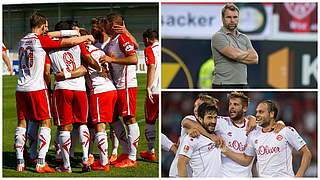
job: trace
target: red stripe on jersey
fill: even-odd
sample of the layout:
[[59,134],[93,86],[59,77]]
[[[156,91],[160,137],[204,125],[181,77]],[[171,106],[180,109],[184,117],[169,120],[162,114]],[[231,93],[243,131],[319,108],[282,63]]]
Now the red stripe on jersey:
[[96,49],[95,49],[89,52],[90,54],[96,51],[101,51],[99,50],[103,51],[102,50],[98,48]]
[[124,34],[120,34],[118,39],[120,50],[126,55],[124,56],[128,56],[135,55],[136,53],[136,49],[135,51],[134,45],[130,38],[126,35]]
[[41,44],[43,49],[49,49],[60,48],[61,46],[62,39],[56,40],[51,39],[49,36],[37,35],[39,36],[37,36],[40,41]]
[[87,50],[85,45],[83,42],[79,44],[81,52],[81,53],[83,56],[90,55],[89,51]]
[[155,63],[155,58],[152,48],[152,46],[147,46],[149,47],[145,48],[144,54],[145,52],[145,57],[146,65],[156,64]]
[[127,89],[128,85],[128,79],[127,81],[128,71],[128,65],[125,65],[125,89]]

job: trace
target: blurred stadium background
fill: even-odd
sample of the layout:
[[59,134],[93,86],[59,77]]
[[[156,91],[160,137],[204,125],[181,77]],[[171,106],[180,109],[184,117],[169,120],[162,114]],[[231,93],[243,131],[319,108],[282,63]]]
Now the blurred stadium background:
[[[291,126],[295,128],[307,143],[312,153],[312,162],[305,175],[309,177],[317,177],[318,173],[317,162],[317,151],[318,153],[317,134],[317,93],[315,92],[247,92],[245,93],[250,99],[249,108],[247,115],[251,114],[255,116],[255,109],[257,105],[261,100],[268,99],[272,100],[278,103],[280,111],[277,117],[285,122],[286,126]],[[194,100],[199,93],[206,93],[218,99],[219,99],[219,115],[224,116],[228,116],[228,103],[227,96],[228,92],[167,92],[163,91],[162,93],[161,132],[167,136],[171,140],[176,143],[179,137],[181,129],[181,120],[187,115],[193,114],[193,108]],[[161,173],[162,177],[168,177],[169,168],[174,157],[172,154],[162,150],[162,156],[161,163],[162,171]],[[298,152],[293,152],[293,170],[296,172],[300,165],[300,156],[297,156]]]
[[[250,88],[317,88],[317,19],[317,2],[301,3],[287,3],[235,3],[240,9],[240,22],[238,27],[240,31],[248,35],[254,47],[259,55],[259,65],[248,65],[248,81]],[[213,34],[219,30],[222,25],[221,16],[221,10],[225,3],[195,2],[178,3],[168,2],[161,3],[162,69],[162,82],[162,88],[198,88],[210,86],[212,77],[211,72],[204,67],[201,82],[199,78],[200,69],[205,62],[211,58],[211,38]],[[212,66],[212,60],[209,60],[207,66]]]
[[[100,16],[106,16],[108,13],[115,12],[121,13],[125,18],[125,23],[128,30],[134,35],[138,42],[139,46],[138,51],[139,63],[137,66],[137,72],[146,73],[146,67],[144,61],[144,57],[143,53],[144,47],[142,35],[145,30],[149,28],[158,30],[159,20],[158,15],[159,11],[158,7],[158,3],[43,3],[41,4],[17,4],[3,5],[3,35],[2,40],[7,48],[10,59],[13,63],[15,72],[18,71],[17,51],[18,51],[19,40],[30,31],[29,18],[31,14],[35,11],[42,13],[48,18],[49,26],[49,31],[54,29],[54,25],[61,20],[75,20],[79,22],[81,26],[90,31],[91,29],[91,19]],[[6,67],[3,62],[3,74],[8,74]],[[20,2],[18,1],[14,3]]]

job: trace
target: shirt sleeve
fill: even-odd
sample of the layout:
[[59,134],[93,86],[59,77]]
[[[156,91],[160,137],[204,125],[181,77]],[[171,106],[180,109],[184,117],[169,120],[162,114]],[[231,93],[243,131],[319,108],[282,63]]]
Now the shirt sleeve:
[[40,41],[41,45],[43,49],[49,49],[60,48],[61,46],[62,39],[60,39],[54,40],[49,37],[50,36],[39,35],[38,38]]
[[253,139],[254,135],[253,133],[255,132],[250,132],[252,133],[249,133],[247,140],[247,145],[244,151],[244,154],[248,156],[256,156],[254,145]]
[[161,133],[161,149],[162,149],[166,151],[170,151],[171,146],[172,148],[173,143],[167,136]]
[[149,47],[145,48],[145,52],[144,50],[146,65],[156,64],[155,63],[155,57],[151,47],[150,45]]
[[249,38],[247,37],[249,36],[244,35],[246,42],[246,44],[247,50],[252,49],[253,49],[252,43],[251,42]]
[[2,52],[5,52],[7,50],[4,44],[2,42]]
[[119,45],[122,52],[127,56],[135,55],[136,53],[136,49],[135,51],[134,45],[130,38],[124,34],[121,34],[119,38]]
[[224,33],[219,33],[219,32],[215,34],[212,39],[212,47],[218,50],[219,51],[225,47],[229,45],[229,42],[226,36],[227,35],[222,34]]
[[90,55],[90,54],[86,47],[84,43],[83,42],[79,44],[82,56]]
[[178,153],[179,155],[183,155],[189,158],[191,158],[191,157],[193,153],[194,149],[196,149],[195,145],[195,141],[196,139],[189,136],[189,135],[185,135],[187,136],[184,136],[182,140],[180,145],[181,147],[179,152]]
[[295,150],[299,151],[306,143],[298,133],[293,127],[286,127],[285,132],[285,136],[290,145],[294,147],[295,149]]

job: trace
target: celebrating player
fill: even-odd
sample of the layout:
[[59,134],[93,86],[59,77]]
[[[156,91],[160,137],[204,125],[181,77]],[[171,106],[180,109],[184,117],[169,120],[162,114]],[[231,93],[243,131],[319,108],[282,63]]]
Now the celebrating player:
[[[83,76],[75,78],[71,79],[72,75],[71,72],[81,67],[81,54],[85,62],[96,69],[100,70],[99,64],[94,61],[86,49],[84,43],[81,43],[80,45],[69,48],[54,50],[50,51],[49,54],[52,64],[52,68],[55,75],[62,70],[66,80],[59,81],[55,81],[55,89],[53,95],[53,104],[55,125],[58,125],[59,135],[59,141],[62,152],[62,154],[64,165],[55,169],[60,172],[72,172],[70,162],[70,148],[71,142],[70,133],[72,125],[76,123],[80,124],[79,129],[79,135],[83,153],[82,160],[83,166],[82,171],[89,171],[88,154],[90,136],[89,131],[86,125],[87,121],[88,107],[85,85],[85,80]],[[71,30],[72,28],[71,24],[67,22],[61,21],[55,25],[55,30]],[[85,36],[86,37],[94,38],[90,35]],[[83,75],[87,72],[85,70],[82,74]]]
[[141,151],[140,154],[141,157],[148,160],[155,161],[157,158],[155,154],[154,145],[156,137],[155,124],[157,117],[158,119],[159,107],[159,93],[160,81],[159,83],[160,67],[161,63],[160,58],[160,48],[158,40],[158,32],[154,30],[147,29],[143,34],[144,43],[146,47],[144,52],[145,54],[147,69],[147,85],[146,89],[147,91],[147,95],[145,101],[145,117],[146,121],[145,132],[145,136],[147,141],[148,149],[147,151]]
[[[221,154],[221,150],[217,148],[215,142],[214,144],[210,138],[201,135],[196,138],[191,137],[189,134],[182,138],[182,139],[178,153],[179,154],[178,165],[178,173],[179,177],[187,177],[188,174],[187,169],[188,164],[190,164],[192,173],[192,177],[220,177]],[[198,109],[198,113],[197,120],[209,134],[214,133],[217,117],[217,109],[215,105],[211,103],[202,103]]]
[[[264,100],[258,104],[256,111],[256,115],[259,126],[248,135],[247,145],[245,149],[244,153],[237,153],[224,146],[223,150],[222,152],[230,158],[243,166],[248,166],[254,157],[257,156],[257,168],[259,177],[303,177],[311,161],[311,154],[305,142],[293,127],[286,127],[276,134],[273,128],[278,113],[278,109],[275,103],[269,100]],[[292,168],[292,150],[293,148],[300,152],[302,156],[300,167],[295,175]]]
[[129,155],[118,159],[115,165],[117,167],[129,167],[136,166],[136,157],[140,133],[138,124],[135,117],[136,109],[137,84],[136,71],[136,65],[138,61],[136,54],[136,50],[134,49],[134,45],[129,37],[125,34],[120,34],[115,31],[113,27],[116,25],[123,25],[124,20],[122,16],[116,13],[112,13],[107,16],[107,31],[111,38],[107,52],[107,55],[100,57],[100,64],[111,63],[111,73],[116,86],[118,92],[118,96],[116,108],[115,118],[118,118],[119,114],[122,117],[128,128],[128,137],[130,145]]
[[51,134],[51,125],[50,121],[51,115],[47,88],[44,76],[50,74],[44,72],[45,63],[47,58],[46,51],[54,48],[69,47],[91,38],[87,37],[66,38],[54,41],[48,36],[43,35],[48,31],[48,22],[45,16],[36,12],[30,18],[30,24],[32,32],[28,34],[20,40],[19,57],[20,64],[19,67],[19,77],[16,92],[16,102],[18,118],[18,125],[15,134],[15,144],[17,160],[17,171],[21,172],[24,170],[25,166],[23,155],[23,151],[26,139],[26,128],[27,120],[39,122],[41,126],[38,137],[39,141],[38,158],[36,168],[36,172],[41,173],[52,172],[56,171],[54,169],[49,167],[45,161],[45,157],[50,144]]
[[[196,119],[198,115],[198,107],[203,103],[211,103],[217,105],[218,100],[208,95],[204,94],[199,94],[195,100],[194,103],[194,109],[193,115],[189,115],[183,118],[182,122],[183,121],[187,119],[193,122],[196,122]],[[176,154],[174,159],[171,164],[169,172],[169,176],[172,177],[178,177],[178,154]],[[214,141],[219,143],[219,140],[222,141],[213,134],[207,133],[206,131],[205,136],[208,137]],[[181,127],[180,140],[187,134],[188,130],[187,128],[182,125]],[[191,177],[192,175],[192,173],[190,168],[188,165],[188,176]],[[182,148],[179,144],[177,152],[180,151],[181,147]]]

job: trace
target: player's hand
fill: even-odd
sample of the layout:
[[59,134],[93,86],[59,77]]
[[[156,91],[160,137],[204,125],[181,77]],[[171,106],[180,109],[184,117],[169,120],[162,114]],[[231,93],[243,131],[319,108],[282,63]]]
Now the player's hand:
[[193,138],[200,136],[202,134],[199,132],[200,131],[194,128],[190,129],[188,131],[189,136],[191,136]]
[[215,143],[216,147],[222,148],[221,147],[224,143],[224,139],[221,137],[214,134],[211,134],[210,137],[211,140]]
[[91,35],[86,35],[88,41],[91,41],[93,44],[95,41],[95,40],[93,36]]
[[220,147],[222,153],[224,153],[228,151],[229,149],[226,145],[224,141]]
[[99,76],[106,78],[109,78],[107,70],[105,67],[101,66],[101,70],[102,69],[99,73]]
[[280,120],[278,121],[273,125],[274,133],[279,133],[282,129],[286,127],[284,122]]
[[113,62],[113,58],[109,56],[105,55],[102,56],[102,58],[101,56],[99,60],[100,64],[110,63]]
[[8,66],[7,71],[8,71],[10,76],[14,75],[13,74],[13,69],[9,67]]
[[147,90],[147,95],[152,104],[154,104],[154,102],[151,89],[149,88],[145,89]]
[[248,115],[247,118],[249,120],[247,125],[246,128],[246,135],[248,135],[252,130],[256,128],[257,124],[256,126],[256,117],[251,115]]
[[174,143],[174,145],[173,143],[170,149],[170,151],[174,153],[175,154],[176,154],[178,147],[178,145]]
[[118,25],[114,25],[112,28],[112,30],[119,34],[127,34],[128,32],[125,26]]
[[65,78],[64,73],[63,68],[60,72],[55,74],[55,80],[57,81],[61,81],[65,80]]

